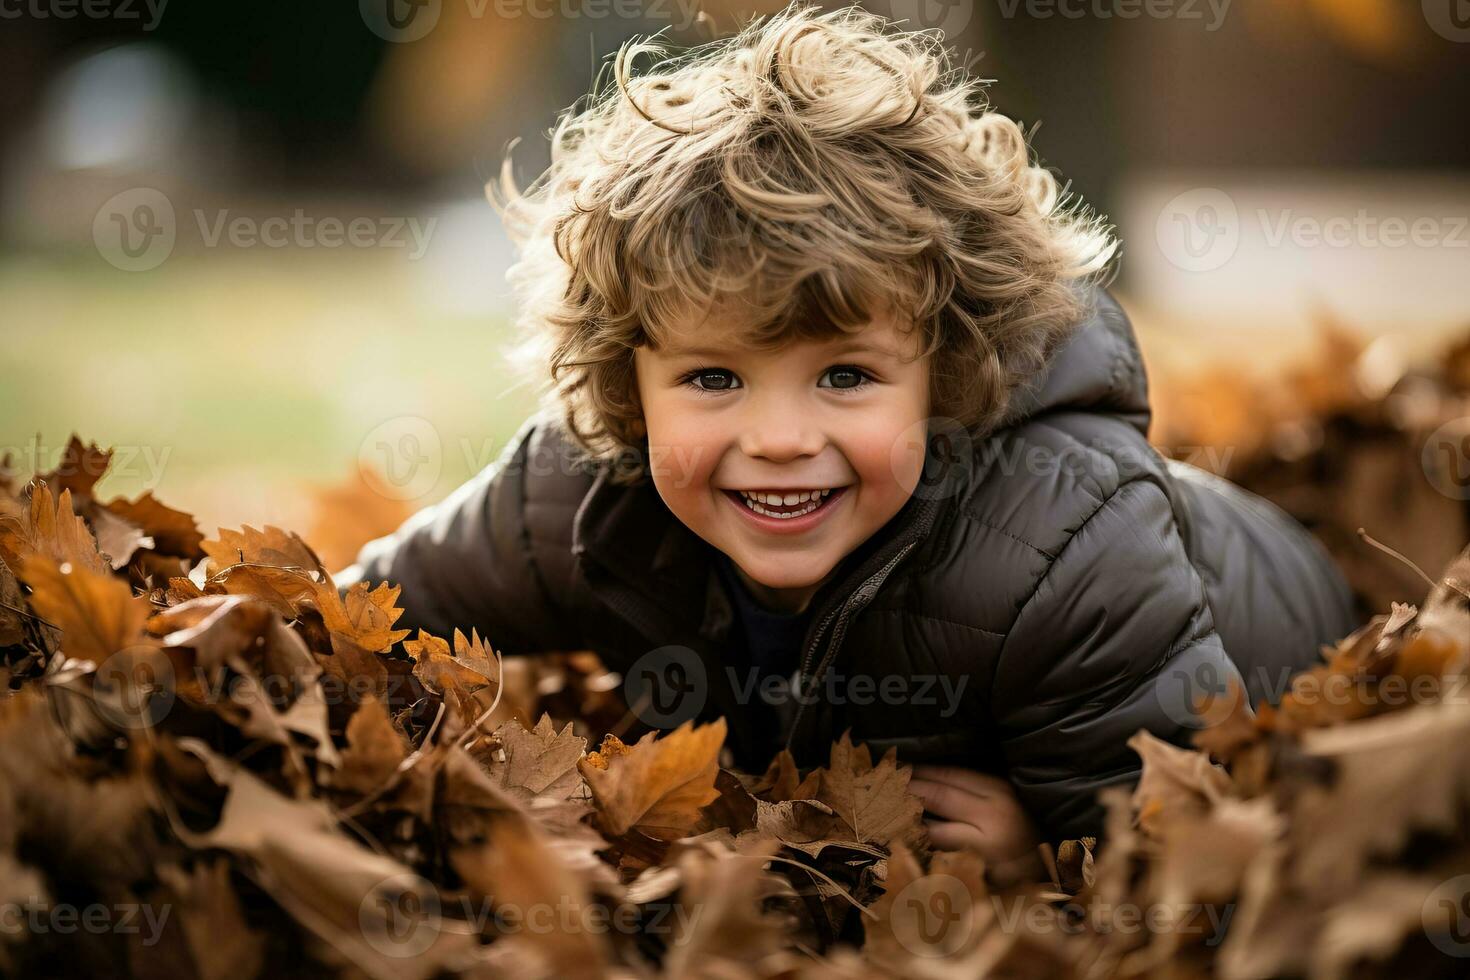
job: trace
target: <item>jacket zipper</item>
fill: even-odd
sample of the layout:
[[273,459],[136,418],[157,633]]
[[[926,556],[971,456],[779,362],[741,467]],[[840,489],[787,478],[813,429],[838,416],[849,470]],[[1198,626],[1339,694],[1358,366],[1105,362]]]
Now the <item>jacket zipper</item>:
[[[845,636],[845,629],[850,616],[866,605],[898,564],[919,542],[915,540],[906,544],[879,570],[871,576],[839,607],[834,609],[824,617],[814,635],[797,678],[803,696],[799,703],[786,740],[786,749],[791,750],[811,700],[804,695],[818,686],[835,660]],[[819,663],[815,674],[811,674],[811,667],[825,630],[834,617],[838,617],[826,652]],[[811,681],[802,683],[809,675]]]

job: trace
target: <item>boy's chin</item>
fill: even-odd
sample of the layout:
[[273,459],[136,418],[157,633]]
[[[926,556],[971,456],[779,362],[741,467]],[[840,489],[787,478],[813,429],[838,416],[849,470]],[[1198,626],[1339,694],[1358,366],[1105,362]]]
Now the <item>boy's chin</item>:
[[788,559],[735,555],[735,560],[752,580],[769,589],[789,590],[811,588],[820,584],[830,573],[833,567],[832,563],[811,560],[793,561]]

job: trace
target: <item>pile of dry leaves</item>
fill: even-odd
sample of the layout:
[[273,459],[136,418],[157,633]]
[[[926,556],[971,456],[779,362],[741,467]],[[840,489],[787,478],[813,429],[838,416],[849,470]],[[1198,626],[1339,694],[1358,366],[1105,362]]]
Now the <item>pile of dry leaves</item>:
[[391,584],[339,591],[314,552],[299,536],[271,527],[202,535],[191,518],[152,499],[102,501],[93,493],[109,454],[73,440],[58,471],[0,487],[0,647],[7,684],[0,712],[0,969],[13,974],[125,973],[150,977],[358,976],[1099,977],[1459,975],[1470,951],[1470,704],[1463,687],[1470,658],[1470,550],[1416,609],[1398,604],[1343,642],[1278,705],[1252,713],[1234,692],[1209,698],[1198,752],[1135,735],[1145,772],[1135,792],[1111,791],[1107,841],[1068,841],[1050,855],[1053,881],[999,885],[975,854],[930,851],[906,768],[842,739],[824,769],[800,773],[785,755],[759,775],[721,768],[724,721],[624,743],[611,734],[626,716],[616,681],[587,652],[501,662],[488,637],[407,635]]
[[1358,597],[1364,618],[1419,589],[1421,583],[1408,564],[1384,561],[1358,538],[1359,527],[1391,540],[1395,548],[1425,568],[1443,568],[1470,537],[1470,330],[1425,364],[1408,355],[1403,336],[1383,335],[1369,342],[1349,325],[1325,311],[1318,313],[1316,350],[1310,356],[1270,374],[1254,375],[1223,365],[1183,372],[1151,371],[1151,400],[1156,410],[1149,436],[1165,452],[1204,467],[1276,503],[1316,533],[1345,572]]

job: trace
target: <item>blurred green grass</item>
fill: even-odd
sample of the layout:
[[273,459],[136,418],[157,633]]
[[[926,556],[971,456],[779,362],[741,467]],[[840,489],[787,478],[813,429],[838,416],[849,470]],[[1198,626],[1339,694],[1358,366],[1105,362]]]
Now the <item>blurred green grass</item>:
[[70,433],[121,449],[101,490],[104,497],[154,490],[163,501],[195,513],[204,527],[269,522],[298,527],[309,519],[311,487],[340,483],[354,475],[363,439],[386,419],[415,415],[431,422],[441,438],[442,468],[438,480],[413,506],[437,500],[492,458],[534,406],[532,391],[507,375],[498,353],[510,334],[506,317],[447,314],[426,299],[424,274],[400,256],[367,250],[349,252],[259,250],[176,255],[148,273],[115,270],[91,250],[0,255],[0,455],[11,450],[22,475],[30,472],[39,433],[41,469],[53,466]]

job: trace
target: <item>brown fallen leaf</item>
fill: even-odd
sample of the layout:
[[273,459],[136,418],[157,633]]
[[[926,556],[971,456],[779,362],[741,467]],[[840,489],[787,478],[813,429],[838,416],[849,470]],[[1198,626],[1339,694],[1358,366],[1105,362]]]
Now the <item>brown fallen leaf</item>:
[[870,909],[872,914],[864,921],[864,956],[897,975],[911,975],[924,961],[966,956],[974,951],[994,916],[989,890],[985,883],[983,859],[971,852],[937,853],[931,871],[926,876],[912,852],[898,844],[888,859],[884,892]]
[[1204,813],[1231,791],[1230,777],[1224,769],[1210,763],[1207,756],[1167,743],[1141,728],[1127,743],[1143,759],[1143,772],[1133,792],[1132,803],[1141,826],[1146,833],[1152,833],[1164,821],[1185,814]]
[[402,499],[388,480],[379,472],[359,466],[348,479],[337,485],[312,491],[314,517],[306,535],[314,550],[329,568],[341,569],[353,561],[363,544],[396,530],[414,511],[413,503]]
[[[439,899],[434,887],[404,864],[365,847],[342,833],[332,812],[322,801],[289,799],[239,765],[215,753],[197,739],[180,739],[177,746],[204,762],[213,781],[228,791],[218,824],[203,833],[175,825],[175,833],[195,847],[221,849],[248,860],[273,897],[300,924],[370,977],[426,980],[439,972],[446,959],[471,947],[472,937],[438,914]],[[404,919],[404,895],[412,896],[414,908],[434,908],[432,917]]]
[[681,885],[667,917],[674,927],[665,968],[667,976],[698,978],[768,975],[773,960],[784,946],[785,922],[763,910],[763,900],[790,887],[763,868],[778,846],[774,840],[751,841],[737,851],[717,856],[695,850],[682,853],[676,866]]
[[95,443],[84,445],[77,435],[73,433],[59,460],[56,469],[39,477],[58,492],[69,492],[74,498],[91,497],[96,484],[105,474],[114,453],[111,449],[103,450]]
[[30,599],[32,609],[63,631],[62,644],[67,656],[100,665],[117,652],[145,643],[143,628],[149,614],[147,601],[135,598],[125,582],[85,567],[58,563],[47,555],[33,554],[23,559],[19,578],[33,590]]
[[108,511],[141,529],[142,533],[152,539],[152,550],[162,554],[179,557],[194,562],[206,556],[201,546],[204,536],[191,515],[164,505],[149,490],[132,502],[119,498],[104,505]]
[[509,721],[497,728],[494,734],[504,752],[504,762],[492,767],[491,771],[505,786],[522,788],[532,794],[565,799],[581,786],[582,778],[577,766],[585,751],[586,740],[573,734],[571,723],[557,731],[548,714],[543,714],[533,729],[527,729],[517,721]]
[[324,579],[329,576],[315,553],[297,534],[268,524],[262,530],[246,525],[241,530],[219,529],[219,538],[202,541],[201,547],[209,559],[206,568],[207,575],[211,578],[232,565],[244,563],[299,569],[309,573],[317,573]]
[[98,550],[96,541],[83,519],[74,513],[70,490],[63,490],[59,499],[53,497],[49,486],[42,482],[32,481],[30,488],[31,496],[24,520],[14,517],[0,518],[0,556],[18,575],[21,560],[30,555],[40,555],[50,558],[59,564],[66,563],[101,574],[111,570]]
[[[339,594],[334,584],[329,580],[315,583],[310,594],[322,616],[324,624],[329,631],[343,635],[362,648],[376,652],[386,652],[410,634],[410,630],[392,630],[392,626],[403,613],[403,609],[394,605],[401,589],[385,582],[370,591],[366,582],[353,583],[345,596]],[[456,648],[469,645],[456,630]],[[479,649],[469,649],[463,658],[478,654]],[[481,643],[476,635],[475,646]]]
[[516,976],[534,977],[603,978],[612,958],[605,929],[598,928],[595,908],[584,878],[569,869],[535,829],[521,821],[503,821],[495,824],[487,841],[477,847],[457,850],[452,858],[455,871],[475,893],[492,899],[500,922],[505,923],[506,935],[503,940],[515,958],[500,963],[502,970],[511,968]]
[[26,601],[15,578],[8,565],[0,561],[0,648],[21,643],[25,635]]
[[87,509],[86,516],[95,535],[99,551],[106,556],[112,569],[117,570],[128,565],[140,548],[150,548],[154,542],[138,526],[102,507],[94,506]]
[[476,633],[473,640],[466,638],[459,630],[455,631],[453,653],[448,642],[420,629],[417,638],[403,641],[403,649],[414,661],[413,673],[426,688],[441,696],[459,715],[461,726],[470,724],[493,705],[499,684],[498,672],[486,654],[486,648]]
[[890,749],[875,767],[867,745],[854,746],[845,732],[831,750],[829,766],[822,771],[818,799],[828,804],[844,821],[857,842],[883,844],[899,842],[912,846],[924,839],[925,831],[922,823],[923,803],[907,790],[912,771],[897,764],[896,750]]
[[363,699],[349,721],[346,732],[348,746],[342,753],[341,764],[331,776],[331,784],[335,789],[367,795],[386,786],[408,754],[403,738],[395,727],[381,701],[370,695]]
[[699,822],[701,808],[719,796],[714,784],[718,773],[718,756],[727,730],[723,718],[714,723],[695,727],[688,721],[659,740],[650,732],[631,747],[605,740],[603,748],[580,761],[578,766],[592,793],[603,829],[613,837],[634,829],[657,840],[673,840],[686,834]]
[[266,956],[266,937],[247,924],[239,894],[230,881],[231,870],[229,861],[221,858],[197,864],[191,873],[174,864],[158,868],[158,875],[178,897],[179,915],[199,980],[231,980],[256,977],[261,971]]

